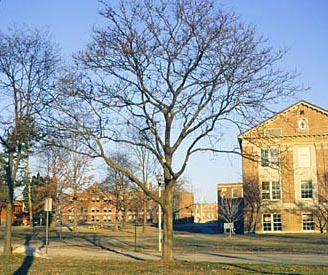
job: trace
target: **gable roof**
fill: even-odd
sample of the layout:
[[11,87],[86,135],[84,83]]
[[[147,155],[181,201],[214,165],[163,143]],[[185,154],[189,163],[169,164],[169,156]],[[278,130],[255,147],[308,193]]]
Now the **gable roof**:
[[238,140],[240,141],[252,131],[257,128],[263,127],[264,126],[272,122],[289,112],[297,108],[301,105],[305,106],[323,114],[327,116],[328,116],[328,110],[322,108],[315,105],[304,100],[301,100],[277,113],[271,117],[258,124],[254,126],[248,130],[238,135]]

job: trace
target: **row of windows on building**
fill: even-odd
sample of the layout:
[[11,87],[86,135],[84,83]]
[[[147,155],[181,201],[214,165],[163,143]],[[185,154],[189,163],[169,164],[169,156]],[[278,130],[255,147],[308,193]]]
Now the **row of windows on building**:
[[[101,212],[101,208],[97,207],[91,207],[91,212],[97,212],[97,213]],[[104,207],[102,210],[102,212],[112,212],[112,211],[111,207]],[[86,208],[81,207],[80,209],[80,213],[84,213],[83,212],[87,213],[89,210],[90,209]],[[73,212],[73,208],[69,208],[68,211],[69,213]]]
[[[263,214],[262,217],[262,222],[263,230],[264,232],[281,231],[283,227],[282,222],[281,214],[277,213],[273,214]],[[311,213],[303,213],[302,216],[302,231],[314,231],[315,227],[314,219],[314,215]]]
[[[100,222],[100,217],[98,216],[91,216],[89,220],[88,217],[80,217],[80,221],[82,221],[86,223],[90,221],[93,222]],[[108,222],[112,221],[112,217],[110,216],[103,216],[102,219],[103,222],[107,222],[108,220]],[[71,222],[74,220],[73,216],[68,216],[68,221]]]
[[[262,184],[262,191],[261,189],[262,195],[262,199],[267,200],[280,200],[281,198],[281,186],[279,181],[263,181]],[[300,185],[300,198],[303,199],[312,199],[313,197],[313,185],[311,181],[302,181]]]

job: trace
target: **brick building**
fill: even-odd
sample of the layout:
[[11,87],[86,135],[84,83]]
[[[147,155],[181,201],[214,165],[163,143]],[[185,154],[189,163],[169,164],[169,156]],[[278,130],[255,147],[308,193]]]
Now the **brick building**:
[[230,233],[230,232],[239,234],[244,232],[243,219],[243,183],[217,183],[218,203],[218,232],[221,233]]
[[[117,200],[123,200],[123,197],[115,198],[114,194],[102,192],[100,188],[96,184],[85,190],[79,193],[77,197],[77,207],[78,211],[77,215],[79,225],[80,224],[94,225],[92,224],[100,225],[113,224],[117,219],[119,223],[124,220],[127,222],[134,222],[137,217],[138,222],[143,222],[144,208],[143,202],[146,200],[146,218],[149,223],[158,223],[158,204],[149,198],[146,198],[142,192],[134,191],[130,191],[123,195],[125,198],[125,202],[121,201],[117,206]],[[193,222],[194,216],[194,194],[191,192],[181,192],[174,197],[174,220],[177,221]],[[74,213],[73,194],[67,194],[62,207],[61,219],[64,224],[72,224],[74,219]],[[154,189],[154,191],[157,195],[158,190]],[[57,222],[59,222],[60,217],[57,217]]]
[[239,139],[243,155],[243,178],[245,207],[244,212],[246,232],[270,233],[275,232],[318,232],[326,230],[327,213],[328,169],[328,111],[304,101],[300,101],[240,135]]
[[191,192],[179,192],[176,194],[174,194],[174,204],[173,208],[174,214],[174,221],[177,222],[184,222],[189,223],[194,221],[195,210],[194,199],[194,194]]
[[217,222],[218,220],[218,207],[217,203],[210,203],[205,202],[201,203],[196,203],[195,206],[195,217],[194,219],[195,223],[200,223]]

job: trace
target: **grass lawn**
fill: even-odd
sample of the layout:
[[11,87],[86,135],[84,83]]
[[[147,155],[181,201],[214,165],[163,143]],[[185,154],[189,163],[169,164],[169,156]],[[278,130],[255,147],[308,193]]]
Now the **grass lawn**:
[[29,260],[32,257],[14,256],[0,256],[0,274],[4,275],[15,274],[24,274],[24,267],[28,270],[28,274],[39,275],[49,274],[53,275],[60,274],[78,274],[82,275],[101,274],[180,274],[233,274],[328,274],[328,267],[316,266],[282,265],[266,265],[244,264],[230,264],[208,263],[204,262],[200,263],[193,263],[177,261],[173,263],[163,263],[159,261],[145,261],[141,262],[123,261],[125,262],[94,259],[79,261],[78,257],[69,259],[65,258],[47,259],[33,258]]

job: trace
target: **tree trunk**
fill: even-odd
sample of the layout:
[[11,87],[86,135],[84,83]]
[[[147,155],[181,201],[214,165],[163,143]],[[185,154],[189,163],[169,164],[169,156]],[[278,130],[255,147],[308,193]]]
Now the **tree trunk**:
[[12,253],[12,236],[11,238],[12,230],[12,224],[13,206],[11,200],[9,200],[6,205],[6,228],[4,242],[4,249],[3,251],[4,255],[11,255]]
[[163,207],[163,218],[164,222],[163,227],[163,241],[162,260],[165,261],[174,261],[173,246],[173,214],[172,216],[173,210],[173,191],[170,187],[170,189],[165,190],[166,194],[165,196],[165,200],[162,207]]
[[73,206],[73,231],[76,232],[78,223],[78,213],[77,204],[77,200],[75,192],[74,191]]
[[30,226],[31,227],[33,228],[34,224],[33,223],[33,212],[32,195],[31,189],[30,172],[29,159],[29,155],[27,155],[26,176],[27,191],[28,201],[28,208],[29,212]]
[[126,222],[127,216],[127,212],[126,208],[124,208],[122,218],[122,230],[125,230],[126,228]]
[[117,231],[118,230],[119,216],[119,210],[117,206],[116,206],[115,221],[114,227],[114,231]]
[[12,253],[12,229],[13,215],[14,193],[14,184],[15,178],[13,177],[14,161],[14,152],[10,150],[8,160],[8,165],[6,168],[6,174],[8,191],[7,195],[6,214],[6,228],[4,242],[4,254],[7,255],[11,255]]
[[147,224],[147,218],[148,202],[147,197],[148,196],[144,195],[143,206],[143,227],[142,232],[144,233],[146,232]]

